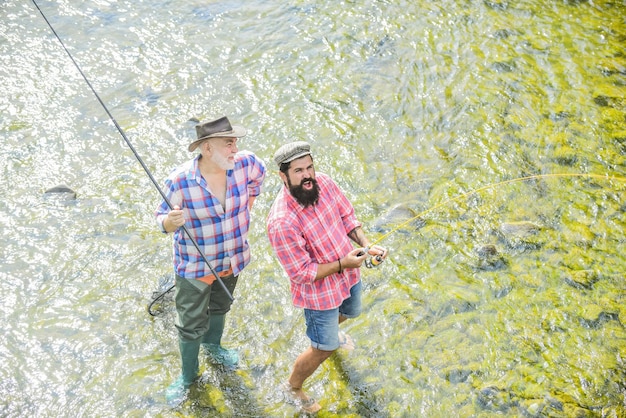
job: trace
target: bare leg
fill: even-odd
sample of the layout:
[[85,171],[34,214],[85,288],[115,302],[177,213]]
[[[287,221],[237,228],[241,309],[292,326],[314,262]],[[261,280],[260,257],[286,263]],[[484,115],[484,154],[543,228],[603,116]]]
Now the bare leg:
[[[315,371],[334,351],[323,351],[310,347],[299,355],[294,365],[291,376],[288,381],[294,396],[301,401],[305,402],[309,400],[309,396],[303,391],[302,387],[305,380],[312,375]],[[308,412],[316,412],[322,407],[316,403],[308,407]]]
[[308,377],[312,375],[315,371],[334,351],[323,351],[310,347],[297,357],[292,373],[289,379],[290,384],[294,390],[301,389],[304,382]]
[[[345,332],[339,331],[339,336],[338,334],[340,344],[339,348],[351,351],[355,349],[355,344],[353,339],[347,334]],[[350,318],[348,318],[340,314],[339,313],[338,322],[340,324]]]
[[[334,351],[325,351],[310,347],[299,355],[294,364],[292,372],[288,382],[293,396],[304,403],[310,400],[309,396],[305,393],[302,387],[306,379],[311,376],[324,361],[331,356]],[[305,408],[308,412],[315,412],[320,411],[321,407],[317,402]],[[339,325],[348,318],[340,314],[338,318]]]

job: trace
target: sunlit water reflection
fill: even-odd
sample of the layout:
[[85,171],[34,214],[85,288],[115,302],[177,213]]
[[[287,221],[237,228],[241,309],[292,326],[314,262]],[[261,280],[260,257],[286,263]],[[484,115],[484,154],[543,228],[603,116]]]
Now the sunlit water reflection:
[[[206,119],[227,115],[251,130],[242,144],[270,163],[274,149],[289,139],[306,139],[314,145],[318,170],[332,174],[352,200],[371,237],[392,250],[392,258],[377,269],[363,271],[366,312],[346,326],[359,345],[353,353],[335,355],[312,377],[308,388],[325,407],[320,416],[624,416],[626,339],[624,297],[625,210],[624,188],[626,60],[624,54],[626,4],[618,1],[511,2],[485,1],[322,3],[161,1],[128,3],[37,1],[157,180],[189,156],[185,144],[195,135],[193,118]],[[298,412],[284,401],[278,387],[287,377],[296,355],[307,346],[301,313],[291,306],[288,285],[265,236],[264,219],[280,185],[275,172],[267,178],[265,192],[257,199],[251,232],[254,260],[242,276],[224,342],[239,349],[243,361],[238,372],[228,372],[202,362],[203,376],[185,405],[173,409],[165,405],[163,391],[180,371],[172,302],[166,298],[152,318],[146,308],[154,293],[165,289],[171,276],[170,243],[156,228],[152,214],[160,196],[31,1],[8,0],[0,4],[1,115],[0,225],[4,233],[0,274],[3,333],[0,356],[0,416],[292,416]],[[43,194],[46,189],[64,183],[77,192],[77,200]],[[545,177],[499,184],[520,177],[552,173],[594,173],[600,177]],[[421,218],[394,229],[417,214]]]

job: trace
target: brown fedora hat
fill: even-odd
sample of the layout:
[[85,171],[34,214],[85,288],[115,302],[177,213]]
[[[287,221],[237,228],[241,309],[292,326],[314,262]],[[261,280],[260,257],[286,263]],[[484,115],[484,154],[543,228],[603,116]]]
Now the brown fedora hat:
[[231,125],[227,117],[223,117],[203,124],[196,125],[197,139],[190,144],[188,148],[190,152],[194,151],[202,141],[210,138],[223,137],[234,137],[239,138],[246,135],[247,131],[244,127]]

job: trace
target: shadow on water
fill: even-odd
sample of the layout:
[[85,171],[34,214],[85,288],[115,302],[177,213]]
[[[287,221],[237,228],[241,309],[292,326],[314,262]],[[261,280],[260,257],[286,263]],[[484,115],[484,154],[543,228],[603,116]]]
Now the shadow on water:
[[188,399],[178,410],[192,412],[197,416],[244,417],[262,417],[267,415],[264,409],[258,402],[255,395],[255,388],[251,386],[251,381],[245,379],[246,372],[239,370],[230,370],[221,366],[208,364],[199,381],[192,386]]
[[350,353],[339,351],[329,358],[329,367],[335,368],[334,373],[341,383],[333,385],[337,388],[333,402],[333,412],[341,416],[344,414],[348,415],[355,414],[360,417],[386,417],[390,416],[383,401],[377,398],[375,393],[383,387],[378,383],[367,384],[363,379],[362,373],[350,365],[349,357]]

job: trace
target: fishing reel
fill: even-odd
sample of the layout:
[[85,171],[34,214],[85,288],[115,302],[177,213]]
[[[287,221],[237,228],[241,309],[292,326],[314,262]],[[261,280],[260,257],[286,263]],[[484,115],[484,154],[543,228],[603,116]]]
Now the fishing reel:
[[[375,256],[369,256],[364,262],[365,267],[369,268],[373,268],[378,266],[379,265],[384,261],[382,256],[381,255],[377,255]],[[364,254],[369,252],[369,247],[366,247],[357,255],[361,256]]]
[[376,267],[382,263],[383,259],[381,255],[375,255],[377,256],[368,257],[364,262],[365,266],[368,268],[372,268]]

